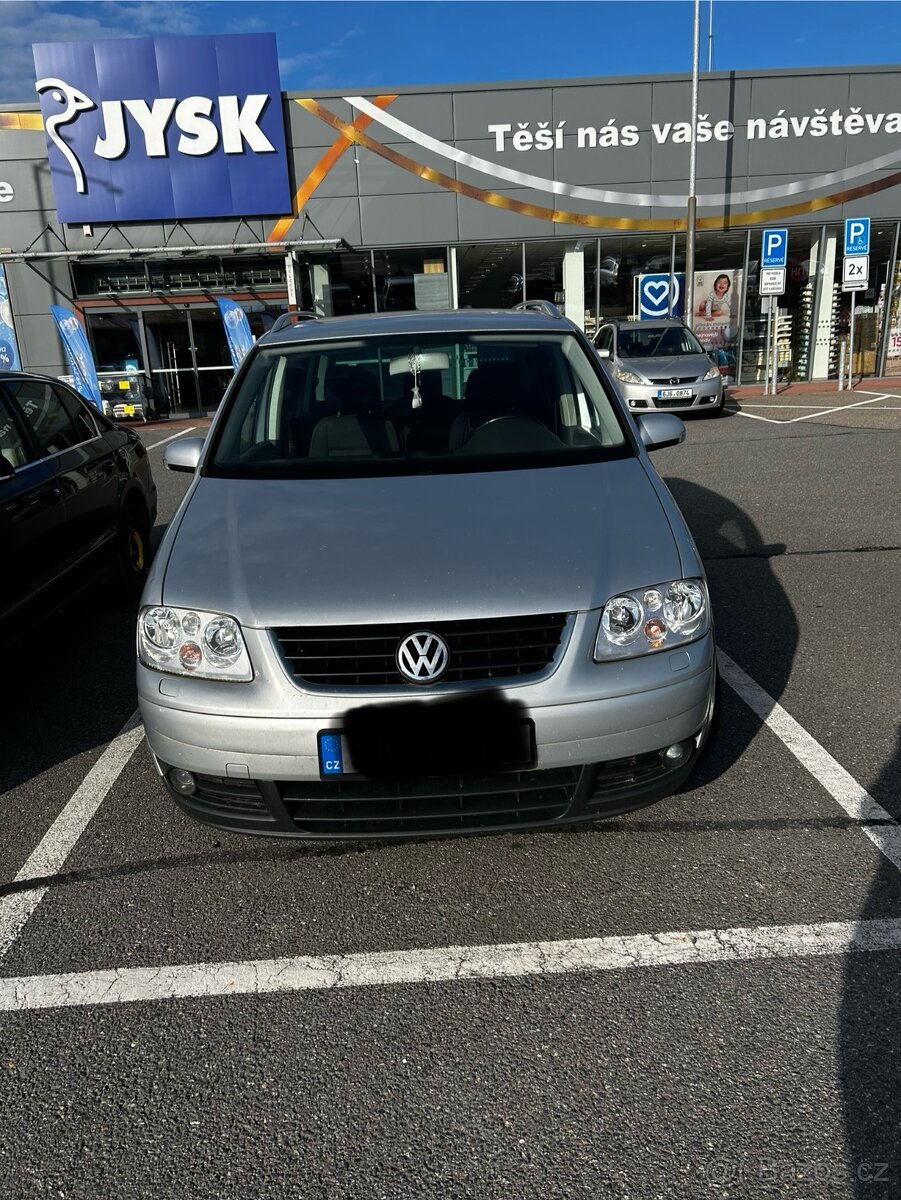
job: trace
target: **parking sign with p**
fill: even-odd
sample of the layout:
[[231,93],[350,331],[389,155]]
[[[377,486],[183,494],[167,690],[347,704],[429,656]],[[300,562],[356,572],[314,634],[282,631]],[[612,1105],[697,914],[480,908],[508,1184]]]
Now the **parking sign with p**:
[[762,238],[761,268],[785,268],[787,263],[788,229],[781,229],[768,229],[763,231]]
[[870,230],[870,218],[866,217],[850,218],[845,220],[845,241],[844,252],[845,256],[869,253]]

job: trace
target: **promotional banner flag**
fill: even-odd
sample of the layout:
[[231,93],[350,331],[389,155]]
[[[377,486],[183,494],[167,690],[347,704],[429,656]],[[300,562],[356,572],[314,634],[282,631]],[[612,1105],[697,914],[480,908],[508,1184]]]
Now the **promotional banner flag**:
[[233,366],[236,371],[252,346],[254,341],[246,314],[241,306],[232,300],[219,297],[217,301],[222,317]]
[[8,291],[4,265],[0,264],[0,368],[15,370],[20,370],[21,366],[11,308],[8,296]]
[[49,307],[58,327],[72,375],[75,388],[101,411],[103,407],[95,363],[84,330],[74,313],[62,307],[53,305]]

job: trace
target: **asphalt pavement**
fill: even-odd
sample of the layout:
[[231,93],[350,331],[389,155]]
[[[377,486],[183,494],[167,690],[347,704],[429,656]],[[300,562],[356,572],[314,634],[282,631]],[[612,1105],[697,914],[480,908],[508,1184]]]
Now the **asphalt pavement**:
[[[721,420],[689,420],[686,443],[654,456],[706,559],[720,645],[737,670],[724,688],[722,730],[710,755],[677,796],[629,816],[579,829],[387,844],[283,844],[213,831],[180,814],[159,789],[140,734],[121,733],[134,713],[133,608],[95,594],[21,642],[7,668],[7,702],[0,713],[0,935],[10,931],[0,973],[0,1197],[129,1198],[415,1198],[901,1197],[901,759],[897,633],[901,620],[901,425],[889,402],[823,415],[815,408],[777,414],[740,402]],[[186,477],[162,472],[163,428],[146,431],[160,489],[160,530],[185,492]]]

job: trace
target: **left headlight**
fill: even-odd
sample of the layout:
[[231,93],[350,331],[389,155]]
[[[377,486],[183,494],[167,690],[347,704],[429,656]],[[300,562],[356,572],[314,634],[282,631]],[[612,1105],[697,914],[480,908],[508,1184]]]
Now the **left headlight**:
[[648,382],[637,373],[616,365],[613,370],[614,377],[621,382],[629,384],[638,384],[643,385]]
[[711,366],[703,377],[704,382],[715,378],[721,374],[718,366],[714,365]]
[[603,608],[594,653],[594,661],[634,657],[687,644],[703,636],[710,627],[710,608],[707,587],[703,579],[695,578],[668,582],[619,594],[611,598]]
[[253,678],[253,671],[239,624],[235,619],[225,614],[200,610],[155,606],[142,608],[138,620],[138,655],[143,664],[154,669],[180,675],[219,680],[248,681]]

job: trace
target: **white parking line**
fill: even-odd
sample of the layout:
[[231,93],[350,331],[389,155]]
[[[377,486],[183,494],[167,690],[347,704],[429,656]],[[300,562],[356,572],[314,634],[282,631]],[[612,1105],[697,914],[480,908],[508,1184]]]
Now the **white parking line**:
[[166,438],[150,444],[146,446],[147,450],[153,449],[168,443],[189,433],[196,429],[198,427],[188,427]]
[[499,945],[455,946],[416,950],[131,968],[0,979],[0,1011],[20,1011],[218,996],[253,995],[367,987],[561,975],[631,969],[841,955],[846,953],[901,950],[901,919],[707,930]]
[[[59,872],[93,816],[144,736],[137,709],[122,730],[107,746],[19,872],[15,877],[16,882],[45,878]],[[0,960],[6,954],[47,891],[47,884],[38,884],[34,888],[0,897]]]
[[862,831],[895,866],[901,869],[901,828],[886,810],[776,701],[720,648],[718,658],[722,677],[776,735],[793,755],[838,803],[850,818],[861,824]]
[[[772,409],[789,411],[804,410],[817,410],[821,407],[819,405],[799,404],[760,404],[743,401],[744,408],[763,409]],[[886,407],[869,411],[901,412],[901,408],[895,407]],[[875,399],[883,399],[888,397],[879,396]]]
[[838,412],[842,412],[851,409],[873,404],[878,401],[890,398],[887,394],[877,394],[871,399],[863,400],[848,404],[835,406],[827,409],[791,419],[790,423],[795,423]]
[[[794,405],[745,404],[745,408],[772,408],[783,409],[788,411],[811,407],[817,410],[797,417],[782,420],[767,417],[728,405],[724,406],[726,410],[737,415],[763,422],[784,425],[800,422],[835,413],[875,404],[880,400],[895,398],[896,394],[876,393],[872,394],[872,399],[862,400],[825,409],[816,409],[816,406]],[[901,409],[888,408],[890,409],[878,409],[874,411],[901,411]]]
[[725,411],[731,412],[736,415],[767,423],[778,424],[782,424],[787,423],[777,419],[764,417],[753,413],[747,412],[741,409],[729,406],[725,406]]

